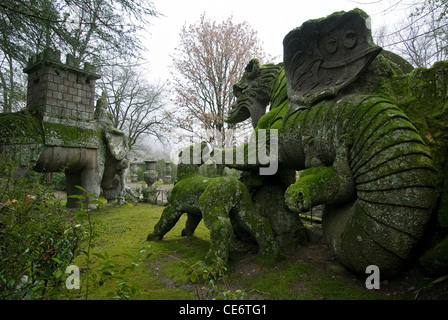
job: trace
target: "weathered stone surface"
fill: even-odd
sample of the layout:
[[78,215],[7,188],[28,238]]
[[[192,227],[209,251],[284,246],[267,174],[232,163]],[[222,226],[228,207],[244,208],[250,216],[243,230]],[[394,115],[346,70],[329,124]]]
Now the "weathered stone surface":
[[[0,152],[7,152],[11,158],[16,158],[24,173],[28,168],[38,171],[51,172],[65,170],[67,195],[82,193],[75,186],[79,185],[89,192],[99,197],[101,185],[104,189],[113,188],[105,192],[119,196],[125,188],[123,184],[126,165],[125,157],[128,150],[127,139],[123,132],[113,128],[105,113],[104,99],[99,101],[98,110],[94,116],[94,107],[95,81],[100,77],[88,63],[82,70],[76,66],[69,56],[66,64],[61,63],[59,51],[47,51],[31,57],[27,66],[24,70],[28,75],[28,93],[27,108],[23,111],[11,114],[0,114]],[[67,207],[78,207],[78,200],[68,197]]]
[[[251,60],[242,79],[236,86],[237,100],[228,118],[228,122],[237,122],[254,113],[257,124],[255,132],[260,129],[279,129],[279,168],[304,171],[297,181],[286,193],[286,202],[292,209],[301,210],[324,202],[323,233],[328,244],[342,264],[352,271],[363,273],[368,265],[378,265],[383,276],[392,276],[398,273],[409,260],[417,243],[424,235],[437,201],[445,166],[446,145],[445,140],[446,73],[440,64],[429,70],[413,70],[400,59],[388,60],[387,54],[375,56],[381,51],[371,41],[370,30],[363,25],[367,16],[358,9],[348,13],[339,12],[323,19],[309,21],[300,28],[292,31],[285,39],[285,71],[280,63],[273,77]],[[353,144],[342,153],[340,147],[344,136],[350,137]],[[351,59],[346,60],[335,55],[335,46]],[[241,170],[253,169],[247,163],[234,167]],[[260,114],[270,102],[271,110],[260,118]],[[331,44],[331,35],[339,35]],[[345,45],[346,40],[353,40],[350,45]],[[269,64],[268,70],[276,70]],[[359,43],[361,50],[355,49]]]
[[[295,171],[280,168],[279,172],[273,176],[260,176],[257,170],[247,170],[240,179],[248,188],[252,196],[255,208],[258,214],[269,219],[277,242],[283,247],[292,247],[306,244],[308,240],[307,232],[298,215],[285,204],[284,194],[287,188],[295,179]],[[266,112],[267,103],[271,102],[271,109],[284,110],[276,107],[285,104],[288,100],[285,89],[273,93],[274,88],[282,87],[286,85],[283,64],[271,64],[260,66],[257,59],[253,59],[249,63],[241,80],[233,86],[237,100],[226,120],[229,123],[237,123],[251,117],[255,129],[260,119]],[[270,124],[262,128],[275,125]]]
[[23,71],[28,74],[27,107],[31,112],[40,117],[45,121],[60,123],[62,120],[64,124],[76,122],[78,127],[84,127],[91,128],[90,123],[94,117],[94,104],[95,82],[101,76],[93,72],[91,68],[87,68],[81,69],[70,64],[63,64],[60,60],[60,52],[48,50],[30,58],[27,66]]
[[284,59],[290,108],[294,109],[308,107],[322,100],[336,97],[342,89],[352,83],[377,55],[382,49],[373,43],[366,21],[367,15],[359,9],[352,11],[333,14],[323,19],[309,20],[300,27],[287,34],[283,40],[284,52]]

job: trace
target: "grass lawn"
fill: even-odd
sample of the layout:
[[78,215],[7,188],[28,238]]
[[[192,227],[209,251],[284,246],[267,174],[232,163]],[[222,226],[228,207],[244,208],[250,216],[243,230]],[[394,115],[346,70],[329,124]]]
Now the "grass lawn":
[[[287,253],[287,259],[273,265],[264,265],[257,262],[256,247],[233,241],[229,264],[225,278],[211,285],[208,279],[192,282],[190,276],[193,264],[204,258],[209,248],[209,231],[201,221],[193,237],[180,237],[187,215],[182,217],[175,227],[168,233],[162,241],[146,241],[147,234],[152,231],[160,216],[164,207],[141,203],[136,205],[105,206],[91,213],[99,235],[93,239],[95,244],[92,256],[93,263],[90,274],[101,275],[99,268],[107,269],[115,275],[120,275],[121,279],[109,279],[99,286],[99,278],[90,281],[88,299],[111,299],[125,296],[118,290],[126,284],[125,289],[137,288],[130,298],[137,300],[183,300],[211,298],[206,293],[211,292],[220,296],[227,292],[227,297],[250,299],[303,299],[312,300],[335,299],[345,300],[386,299],[414,299],[417,291],[422,299],[431,280],[420,276],[413,268],[406,272],[399,278],[390,280],[382,279],[380,290],[368,290],[365,286],[366,276],[356,276],[348,272],[333,259],[325,244],[316,244],[297,248]],[[81,293],[86,288],[85,255],[80,255],[71,263],[81,267]],[[120,271],[133,266],[121,275]]]

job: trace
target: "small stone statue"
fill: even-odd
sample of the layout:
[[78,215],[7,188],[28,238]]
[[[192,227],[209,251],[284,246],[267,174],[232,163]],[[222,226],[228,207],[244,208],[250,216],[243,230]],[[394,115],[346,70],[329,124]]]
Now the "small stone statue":
[[96,107],[94,113],[94,119],[107,125],[109,125],[113,126],[113,123],[111,119],[108,114],[107,109],[108,104],[107,101],[107,96],[105,91],[103,91],[101,97],[97,99]]

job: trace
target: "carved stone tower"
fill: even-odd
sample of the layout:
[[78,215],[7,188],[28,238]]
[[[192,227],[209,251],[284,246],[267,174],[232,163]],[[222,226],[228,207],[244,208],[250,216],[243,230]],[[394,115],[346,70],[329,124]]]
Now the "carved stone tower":
[[43,53],[32,56],[29,60],[24,72],[28,74],[27,102],[27,107],[31,113],[47,122],[62,123],[79,127],[90,128],[93,126],[92,122],[94,118],[95,83],[100,77],[89,63],[85,63],[83,69],[76,67],[71,56],[67,55],[65,64],[61,63],[59,51],[48,50]]

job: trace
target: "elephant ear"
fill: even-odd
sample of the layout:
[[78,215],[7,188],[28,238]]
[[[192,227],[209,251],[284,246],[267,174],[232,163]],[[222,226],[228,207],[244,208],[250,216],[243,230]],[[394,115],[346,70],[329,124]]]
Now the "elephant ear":
[[346,12],[337,12],[323,19],[307,21],[300,27],[291,31],[283,40],[284,52],[284,61],[288,96],[291,102],[291,107],[295,109],[308,108],[325,99],[336,97],[341,90],[354,82],[357,78],[380,52],[382,48],[373,43],[370,27],[368,23],[368,15],[359,9]]
[[115,159],[119,161],[124,159],[127,154],[129,148],[128,145],[128,141],[125,133],[117,129],[112,129],[104,132],[104,136],[106,141],[107,147],[109,151]]

